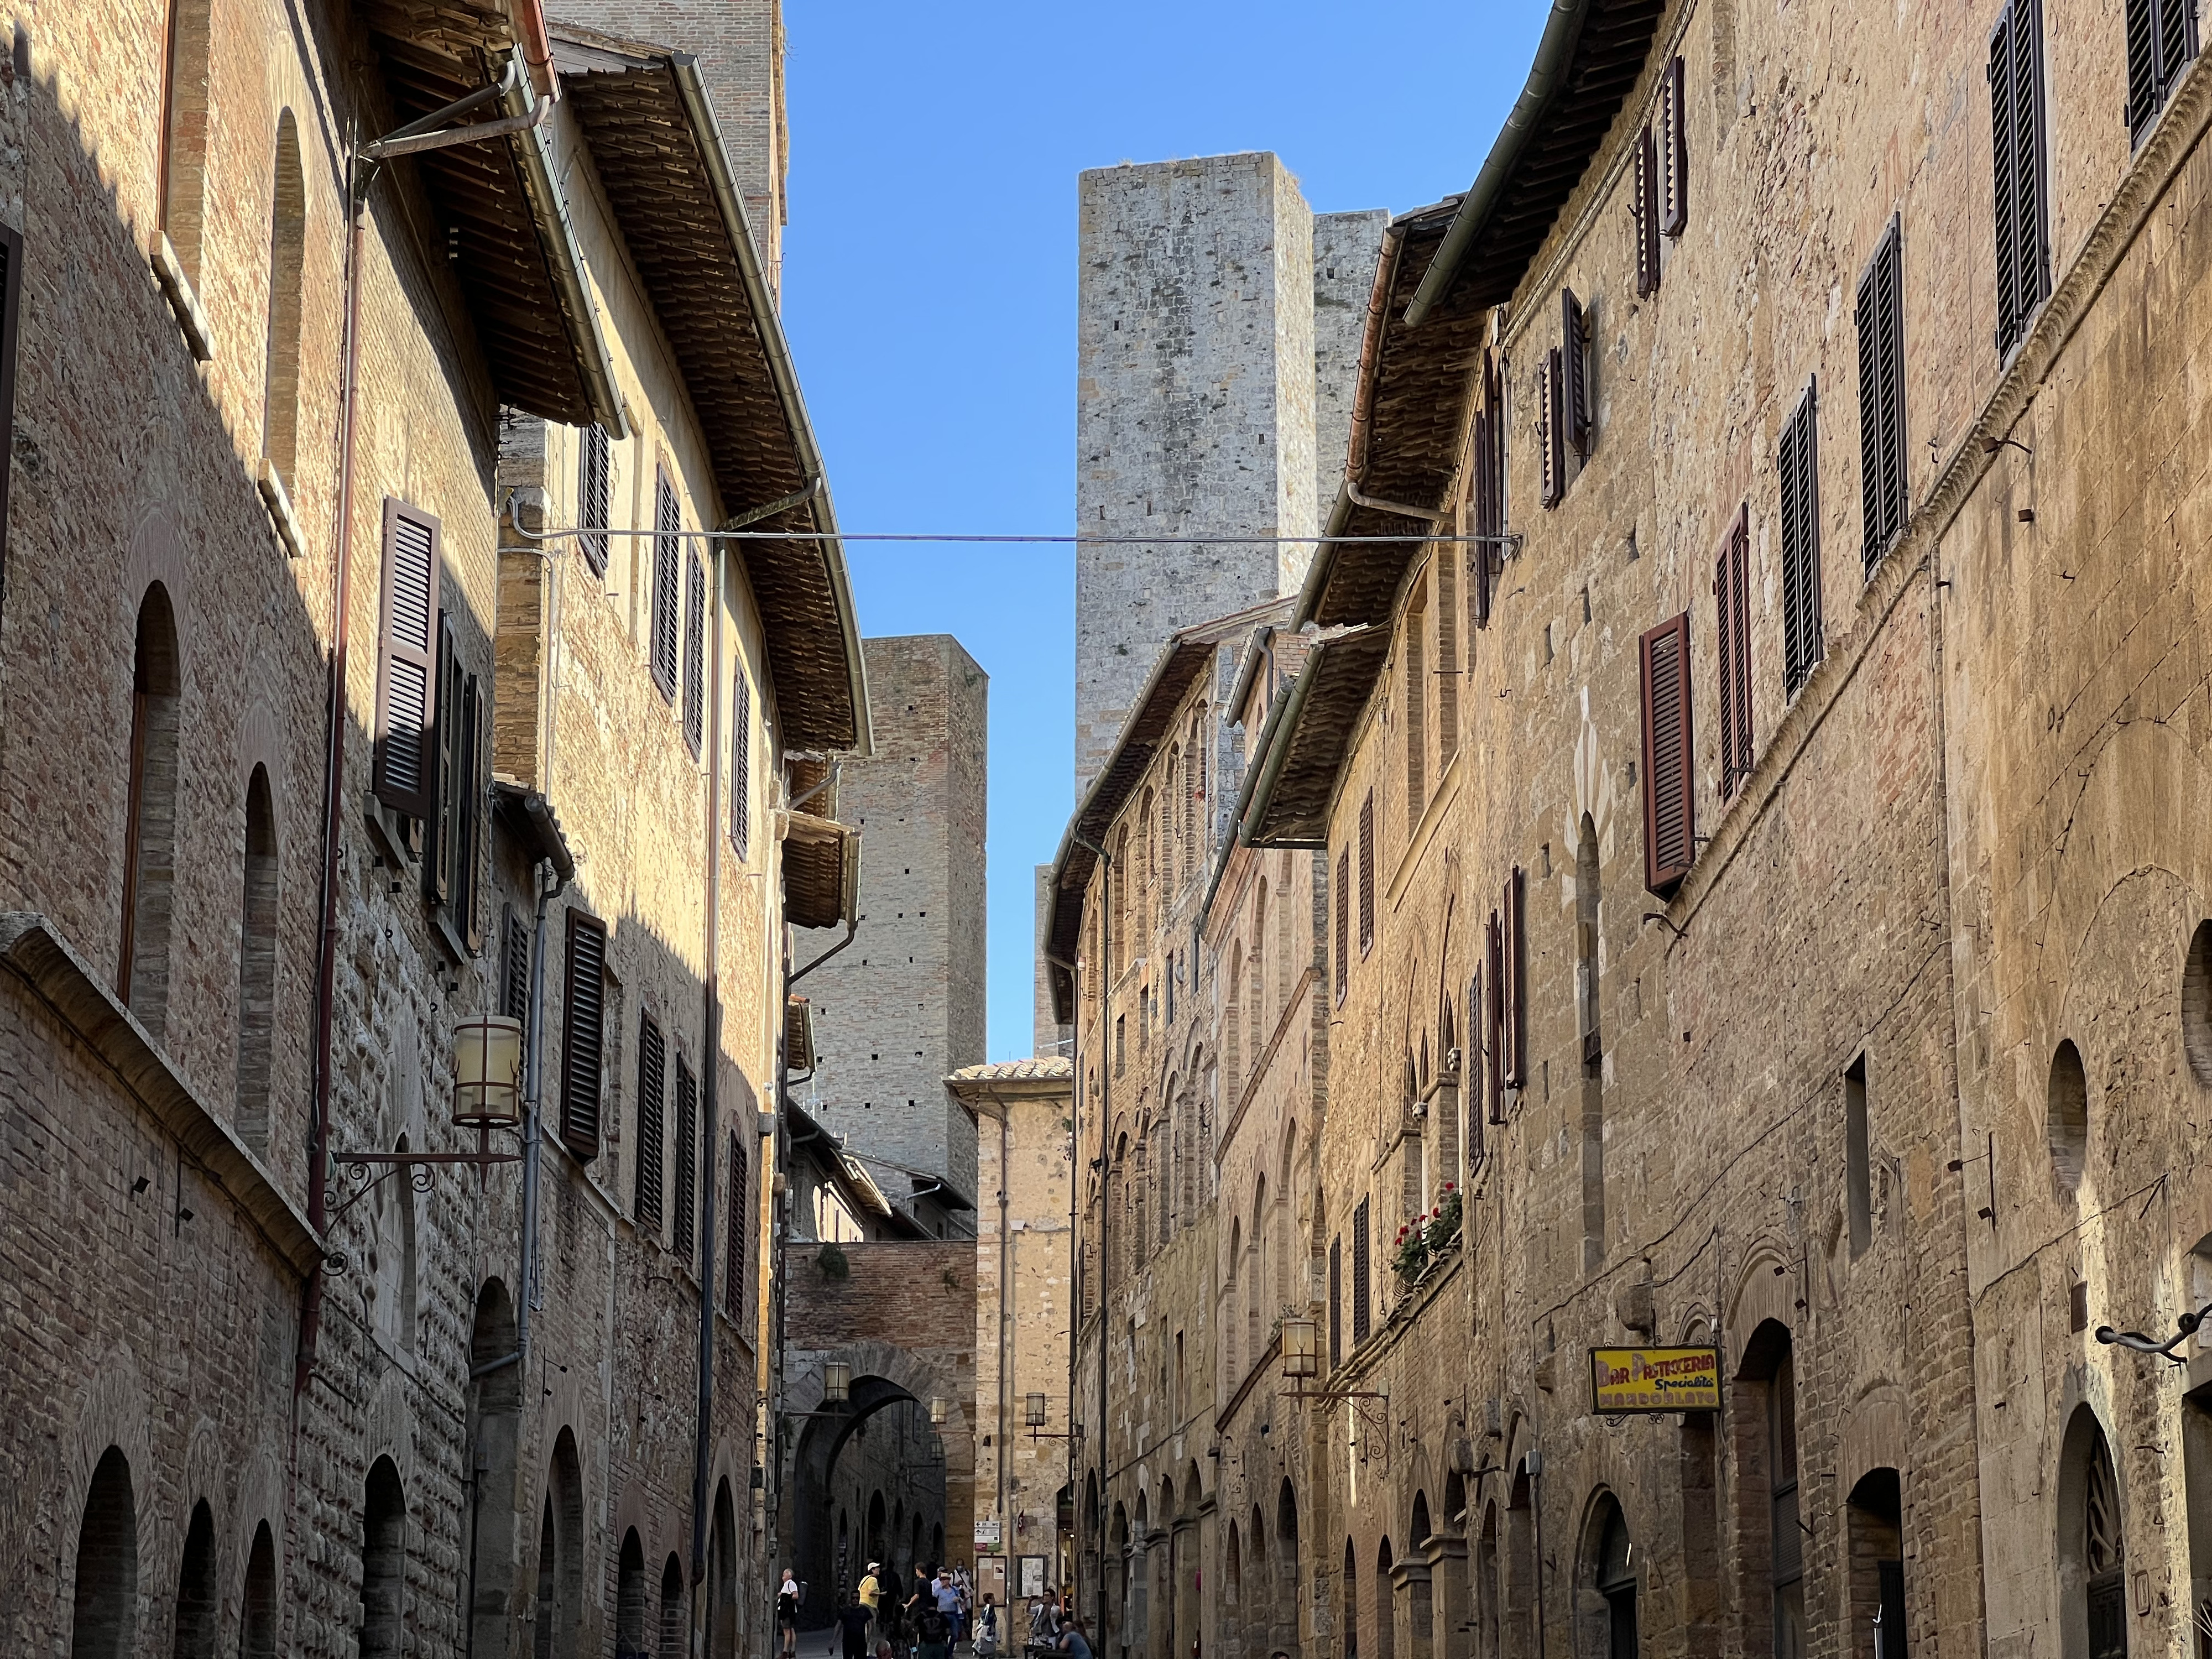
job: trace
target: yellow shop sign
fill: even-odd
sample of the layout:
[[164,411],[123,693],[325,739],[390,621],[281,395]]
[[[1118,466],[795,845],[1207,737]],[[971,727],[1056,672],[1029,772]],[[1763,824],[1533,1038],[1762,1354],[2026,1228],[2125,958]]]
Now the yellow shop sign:
[[1718,1352],[1713,1346],[1650,1348],[1595,1348],[1590,1352],[1594,1411],[1606,1414],[1717,1411],[1720,1405]]

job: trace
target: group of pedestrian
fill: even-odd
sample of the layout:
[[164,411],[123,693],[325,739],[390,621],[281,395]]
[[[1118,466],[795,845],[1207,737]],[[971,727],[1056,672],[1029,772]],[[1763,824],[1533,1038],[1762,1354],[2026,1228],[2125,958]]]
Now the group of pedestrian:
[[[973,1585],[965,1569],[916,1567],[915,1586],[902,1600],[879,1562],[872,1561],[853,1595],[840,1595],[835,1619],[843,1659],[952,1659],[954,1646],[972,1638],[974,1659],[1002,1659],[1006,1633],[995,1597],[987,1592],[972,1608]],[[1030,1603],[1026,1654],[1065,1654],[1068,1659],[1094,1659],[1081,1620],[1055,1600],[1040,1597]],[[798,1620],[805,1589],[787,1567],[776,1596],[776,1617],[784,1656],[796,1656]]]

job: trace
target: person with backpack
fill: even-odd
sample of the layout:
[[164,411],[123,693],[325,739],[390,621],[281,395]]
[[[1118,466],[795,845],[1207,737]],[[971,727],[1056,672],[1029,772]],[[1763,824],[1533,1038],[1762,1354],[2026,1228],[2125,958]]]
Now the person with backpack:
[[775,1598],[775,1621],[781,1636],[781,1652],[787,1656],[794,1656],[796,1652],[796,1632],[802,1592],[793,1569],[786,1567]]
[[951,1626],[949,1618],[932,1601],[923,1603],[915,1620],[917,1641],[915,1659],[951,1659],[952,1644]]
[[858,1600],[848,1600],[836,1611],[836,1624],[842,1638],[842,1659],[868,1659],[868,1639],[873,1620],[872,1610]]
[[985,1591],[975,1626],[974,1652],[975,1659],[998,1659],[1000,1642],[998,1608],[993,1593]]

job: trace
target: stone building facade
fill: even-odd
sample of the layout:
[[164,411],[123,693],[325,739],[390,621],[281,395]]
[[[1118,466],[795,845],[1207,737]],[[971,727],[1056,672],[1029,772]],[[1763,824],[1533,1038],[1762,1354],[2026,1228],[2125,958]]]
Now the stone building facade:
[[978,1405],[974,1550],[978,1591],[994,1593],[1000,1606],[1073,1583],[1072,1528],[1062,1525],[1063,1505],[1073,1507],[1073,1426],[1082,1419],[1071,1389],[1073,1067],[1066,1056],[1052,1055],[964,1068],[946,1079],[945,1088],[977,1123],[980,1182],[975,1278],[975,1391]]
[[[765,1249],[775,1145],[761,1128],[780,1068],[789,927],[837,921],[836,828],[793,824],[786,774],[800,755],[866,747],[864,666],[836,543],[724,557],[635,527],[697,528],[791,497],[763,522],[835,532],[758,252],[725,173],[711,101],[679,55],[555,26],[530,4],[441,23],[375,5],[290,14],[228,4],[49,9],[16,19],[5,88],[3,382],[13,402],[0,653],[7,1152],[6,1328],[7,1646],[30,1653],[639,1652],[672,1643],[730,1655],[764,1621],[772,1520],[755,1498],[772,1326]],[[458,1025],[494,1013],[519,1018],[544,1139],[479,1170],[480,1137],[454,1125]],[[492,130],[379,161],[367,141],[410,122]],[[743,404],[709,397],[732,353],[760,391]],[[674,611],[673,684],[653,625]]]
[[[1595,0],[1556,11],[1524,104],[1471,193],[1391,222],[1360,351],[1344,488],[1288,619],[1307,649],[1249,744],[1230,861],[1305,860],[1316,880],[1312,967],[1325,1059],[1304,1108],[1316,1156],[1291,1174],[1311,1379],[1280,1354],[1240,1401],[1220,1364],[1188,1416],[1215,1433],[1188,1468],[1153,1429],[1152,1310],[1209,1304],[1218,1349],[1237,1332],[1225,1273],[1249,1267],[1253,1210],[1224,1124],[1207,1255],[1124,1263],[1114,1243],[1158,1168],[1101,1113],[1084,1116],[1083,1295],[1103,1287],[1109,1317],[1079,1328],[1079,1387],[1108,1386],[1078,1556],[1109,1652],[1374,1655],[2056,1653],[2071,1659],[2198,1650],[2212,1569],[2201,1343],[2212,1188],[2191,1172],[2212,1040],[2212,889],[2190,828],[2200,788],[2191,324],[2212,88],[2187,29],[2146,30],[2149,7],[1838,9],[1815,32],[1789,9]],[[1712,1348],[1717,1410],[1598,1411],[1595,1349]],[[1196,971],[1218,987],[1241,943],[1228,878],[1204,921]],[[1067,860],[1085,896],[1066,961],[1113,981],[1091,932],[1115,890]],[[1279,1438],[1294,1532],[1229,1471]],[[1111,1054],[1115,1011],[1078,997],[1077,1055]],[[1254,1603],[1255,1534],[1295,1544]],[[1214,994],[1203,1040],[1226,1055],[1230,999]],[[1911,63],[1910,93],[1859,66]]]
[[975,1122],[945,1094],[943,1078],[985,1057],[988,675],[951,635],[915,635],[866,641],[876,748],[872,757],[842,763],[838,786],[842,816],[862,832],[861,883],[868,899],[853,947],[827,959],[808,980],[817,1059],[803,1091],[820,1121],[869,1165],[873,1179],[936,1236],[975,1233],[977,1180]]

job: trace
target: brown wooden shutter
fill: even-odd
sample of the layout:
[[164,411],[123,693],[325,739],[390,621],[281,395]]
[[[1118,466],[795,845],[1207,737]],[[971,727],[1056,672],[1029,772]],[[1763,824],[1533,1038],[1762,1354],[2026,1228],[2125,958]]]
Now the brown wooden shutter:
[[1458,633],[1457,559],[1450,548],[1441,549],[1436,562],[1437,598],[1436,602],[1437,717],[1437,733],[1439,772],[1449,767],[1456,754],[1459,733],[1459,695],[1462,678]]
[[737,857],[743,861],[750,857],[750,691],[742,663],[735,665],[733,683],[730,793],[731,837]]
[[726,1248],[724,1307],[733,1322],[741,1319],[745,1304],[744,1276],[749,1255],[750,1214],[747,1200],[749,1184],[749,1164],[740,1136],[733,1132],[730,1138],[730,1182]]
[[1469,552],[1475,625],[1486,628],[1492,614],[1494,574],[1502,567],[1505,523],[1505,439],[1502,378],[1494,359],[1486,351],[1482,369],[1482,388],[1475,442],[1475,534],[1480,538]]
[[0,573],[4,573],[7,551],[13,428],[16,396],[21,301],[24,271],[22,236],[13,229],[0,225]]
[[500,1006],[501,1015],[523,1022],[528,1018],[531,936],[531,926],[512,904],[501,904],[501,939],[502,977]]
[[599,1152],[605,1005],[605,925],[596,918],[574,908],[568,910],[565,977],[561,1136],[563,1144],[579,1161],[589,1162]]
[[1342,1289],[1342,1240],[1340,1235],[1332,1239],[1328,1255],[1328,1364],[1332,1372],[1342,1364],[1343,1343],[1341,1292]]
[[666,1150],[665,1135],[665,1041],[659,1025],[648,1016],[640,1016],[638,1131],[636,1156],[635,1211],[638,1225],[657,1231],[662,1224]]
[[1461,1088],[1466,1098],[1467,1139],[1466,1143],[1467,1173],[1469,1179],[1480,1169],[1486,1152],[1485,1079],[1481,1067],[1485,1013],[1485,979],[1482,966],[1479,963],[1468,985],[1466,1035],[1472,1052],[1462,1055],[1460,1067]]
[[1565,483],[1565,455],[1562,354],[1557,347],[1547,350],[1540,378],[1540,503],[1547,510],[1556,507],[1563,498]]
[[1694,757],[1691,692],[1688,615],[1685,612],[1644,635],[1639,642],[1647,888],[1662,897],[1672,893],[1689,870],[1694,856]]
[[427,821],[435,805],[439,622],[441,566],[441,530],[439,520],[392,497],[385,498],[382,588],[380,612],[380,648],[375,790],[378,798],[395,812]]
[[1506,1088],[1525,1088],[1528,1074],[1526,1030],[1526,971],[1525,872],[1516,866],[1505,883],[1501,909],[1501,1080]]
[[1751,683],[1747,506],[1741,507],[1723,536],[1716,560],[1714,586],[1718,662],[1717,686],[1722,730],[1722,797],[1727,799],[1751,773],[1754,761]]
[[1660,287],[1662,264],[1657,178],[1658,162],[1653,132],[1648,125],[1640,131],[1636,155],[1632,215],[1635,226],[1637,264],[1636,283],[1638,297],[1649,297]]
[[1477,539],[1465,549],[1466,567],[1468,574],[1468,604],[1474,629],[1486,628],[1489,619],[1491,592],[1488,573],[1492,544],[1481,538],[1490,535],[1491,507],[1487,459],[1490,447],[1490,413],[1486,406],[1479,409],[1474,422],[1473,442],[1474,507],[1471,532]]
[[1343,1002],[1348,987],[1351,895],[1350,880],[1351,851],[1346,848],[1340,852],[1336,870],[1334,933],[1335,938],[1335,994],[1338,1003]]
[[683,723],[686,741],[695,760],[700,757],[703,743],[705,688],[706,586],[702,561],[694,553],[686,561],[688,574],[686,607]]
[[675,1068],[676,1124],[674,1214],[672,1218],[673,1249],[687,1266],[692,1265],[696,1236],[697,1194],[697,1083],[684,1059],[679,1054]]
[[1902,356],[1900,226],[1893,217],[1859,286],[1856,307],[1860,385],[1863,561],[1869,571],[1893,544],[1904,526],[1908,482]]
[[426,896],[436,902],[447,903],[453,896],[458,869],[457,769],[461,760],[465,708],[454,629],[451,618],[440,619],[436,683],[437,728],[434,741],[433,805],[425,823],[425,853],[422,874]]
[[1674,238],[1686,230],[1686,177],[1687,168],[1684,58],[1677,55],[1670,63],[1662,89],[1660,132],[1658,139],[1660,228],[1662,234]]
[[1778,455],[1785,658],[1785,696],[1794,696],[1824,653],[1820,557],[1817,418],[1817,380],[1809,384],[1784,430]]
[[1372,947],[1375,936],[1375,811],[1372,789],[1364,798],[1358,820],[1359,946],[1363,958]]
[[1367,1338],[1370,1328],[1370,1286],[1372,1273],[1370,1234],[1370,1199],[1363,1197],[1354,1211],[1352,1262],[1352,1338],[1355,1346]]
[[1579,460],[1587,461],[1590,451],[1592,417],[1589,364],[1587,351],[1587,325],[1583,307],[1571,289],[1562,289],[1562,356],[1565,376],[1560,404],[1565,418],[1566,443]]
[[1499,914],[1494,909],[1488,917],[1486,933],[1486,972],[1487,997],[1483,1006],[1485,1069],[1490,1122],[1504,1124],[1504,982],[1503,930]]
[[680,616],[680,552],[681,509],[674,489],[664,471],[656,477],[656,532],[653,547],[653,628],[650,646],[651,678],[665,699],[673,702],[678,687]]
[[[595,424],[580,433],[578,489],[578,523],[580,527],[604,532],[610,523],[611,476],[611,445],[605,428]],[[593,574],[604,577],[609,562],[610,538],[604,533],[583,535],[579,545]]]

